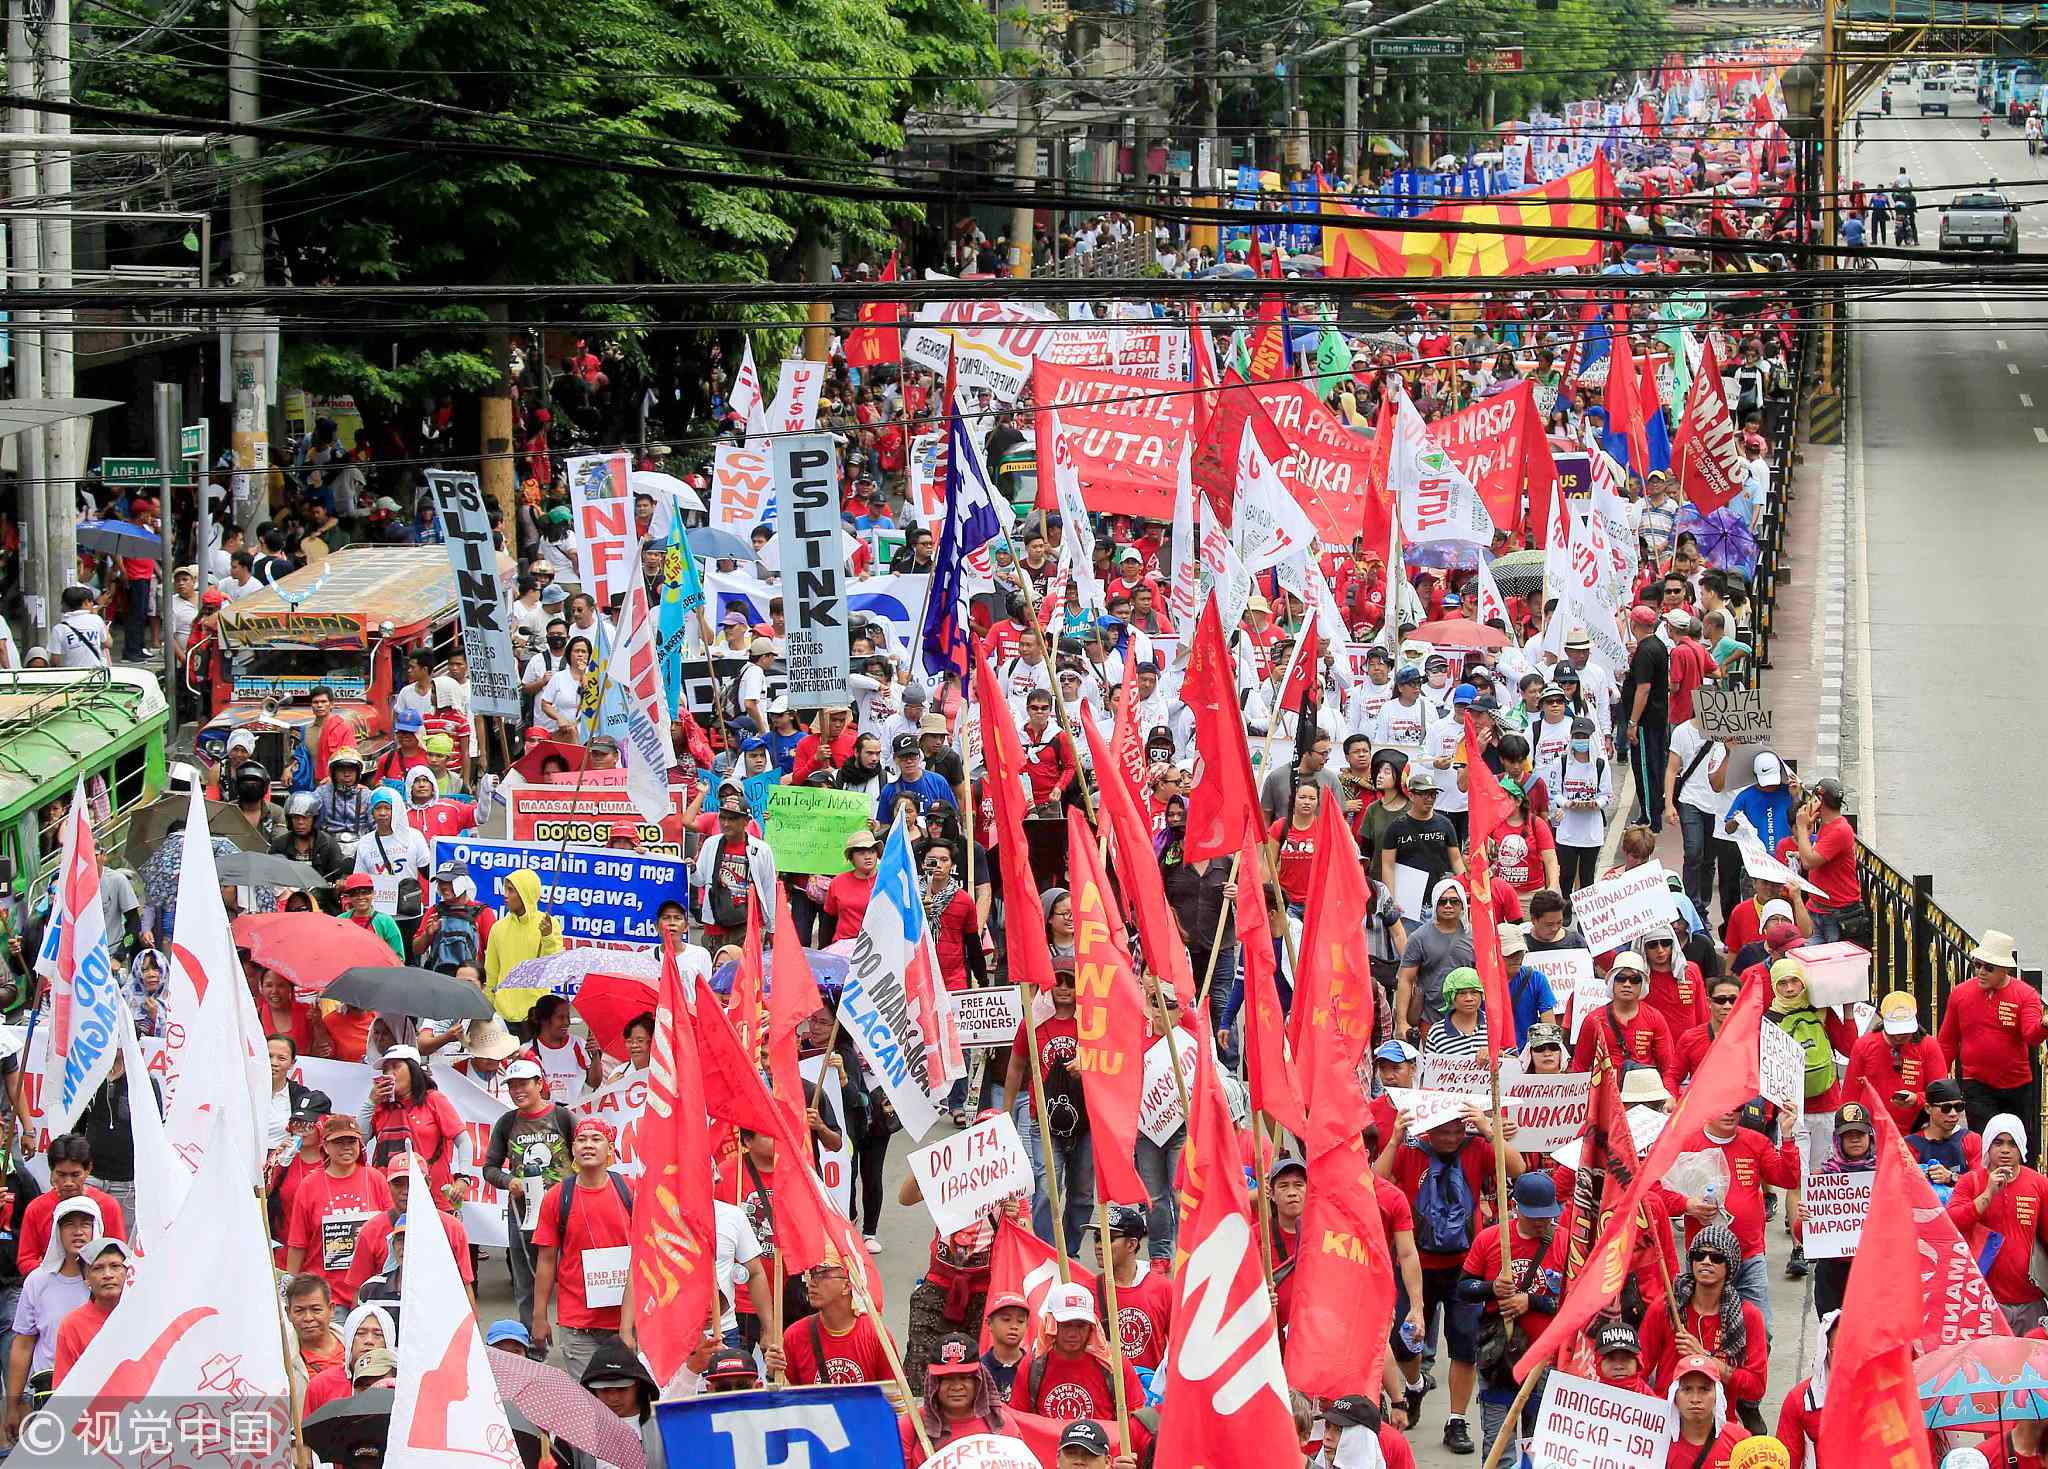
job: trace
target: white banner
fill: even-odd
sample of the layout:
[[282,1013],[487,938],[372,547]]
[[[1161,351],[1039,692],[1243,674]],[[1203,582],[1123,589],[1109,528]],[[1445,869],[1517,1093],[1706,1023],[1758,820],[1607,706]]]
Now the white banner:
[[1592,644],[1592,655],[1611,673],[1618,675],[1628,664],[1628,651],[1619,633],[1618,603],[1608,576],[1612,553],[1598,516],[1573,511],[1567,548],[1561,614],[1586,631]]
[[714,451],[708,518],[709,525],[745,537],[758,525],[774,522],[776,508],[774,469],[769,446],[719,444]]
[[[1154,1143],[1161,1146],[1186,1122],[1181,1090],[1192,1087],[1197,1059],[1196,1042],[1184,1032],[1177,1031],[1170,1037],[1161,1037],[1150,1046],[1145,1055],[1139,1117],[1140,1131]],[[1173,1059],[1177,1055],[1181,1082],[1174,1080]]]
[[1795,1122],[1802,1116],[1805,1103],[1805,1052],[1800,1043],[1770,1019],[1767,1014],[1760,1027],[1758,1072],[1760,1096],[1788,1110]]
[[777,395],[768,411],[768,431],[774,434],[808,433],[815,427],[817,410],[826,376],[827,364],[791,357],[781,363]]
[[904,364],[927,367],[943,380],[947,372],[949,344],[958,388],[963,395],[974,389],[988,390],[1004,407],[1014,403],[1029,377],[1033,362],[1048,340],[1048,326],[1058,318],[1048,308],[1021,301],[953,301],[923,303],[916,314],[919,326],[905,333],[901,346]]
[[1611,988],[1604,977],[1596,973],[1592,952],[1581,948],[1526,953],[1525,962],[1544,973],[1554,994],[1570,1013],[1569,1040],[1576,1045],[1585,1015],[1611,999]]
[[1870,1206],[1875,1173],[1871,1171],[1855,1173],[1818,1173],[1809,1168],[1804,1179],[1802,1198],[1804,1247],[1809,1260],[1846,1258],[1855,1255]]
[[1586,1072],[1554,1075],[1523,1075],[1503,1091],[1504,1101],[1512,1106],[1516,1130],[1512,1145],[1521,1153],[1550,1153],[1581,1135],[1589,1113],[1591,1076]]
[[1410,544],[1450,541],[1489,546],[1495,526],[1477,489],[1444,450],[1435,442],[1411,400],[1404,395],[1398,400],[1395,434],[1388,467],[1388,485],[1397,498],[1401,533]]
[[[1667,1114],[1653,1107],[1638,1105],[1627,1109],[1627,1118],[1634,1147],[1639,1157],[1645,1153],[1669,1121]],[[1553,1164],[1575,1171],[1580,1165],[1583,1143],[1582,1139],[1575,1139],[1554,1149],[1551,1154]]]
[[958,1030],[962,1047],[1011,1047],[1022,1022],[1022,999],[1013,986],[1000,986],[957,991],[953,997]]
[[787,621],[787,701],[794,710],[845,705],[850,661],[844,590],[846,563],[840,544],[836,449],[830,434],[801,434],[778,438],[774,445],[775,482],[781,499],[778,536]]
[[926,1469],[1041,1469],[1041,1461],[1028,1445],[1017,1439],[1002,1435],[984,1434],[951,1442],[922,1461]]
[[628,579],[640,575],[636,554],[637,534],[629,482],[630,460],[626,453],[573,457],[567,463],[571,496],[572,532],[578,545],[581,588],[592,595],[600,609],[607,608],[614,597],[624,590]]
[[578,1123],[587,1118],[603,1122],[614,1129],[617,1160],[612,1170],[636,1185],[645,1167],[638,1156],[637,1133],[647,1097],[647,1071],[633,1071],[566,1105]]
[[1545,1388],[1534,1433],[1527,1450],[1536,1469],[1633,1469],[1664,1462],[1674,1429],[1674,1408],[1665,1400],[1554,1370]]
[[520,673],[509,636],[507,603],[500,583],[496,550],[477,474],[428,470],[426,477],[439,517],[455,579],[464,651],[467,657],[470,706],[474,714],[520,719],[522,700]]
[[1615,950],[1640,935],[1655,933],[1670,934],[1678,913],[1662,863],[1653,861],[1574,891],[1573,910],[1577,925],[1592,953]]
[[1387,1088],[1385,1093],[1399,1114],[1405,1119],[1411,1137],[1427,1131],[1442,1123],[1462,1117],[1468,1109],[1487,1110],[1491,1104],[1490,1089],[1474,1094],[1453,1094],[1417,1088]]
[[1034,1173],[1012,1118],[1005,1112],[908,1155],[910,1170],[918,1181],[925,1204],[941,1234],[950,1235],[973,1226],[988,1211],[1013,1195],[1031,1195]]

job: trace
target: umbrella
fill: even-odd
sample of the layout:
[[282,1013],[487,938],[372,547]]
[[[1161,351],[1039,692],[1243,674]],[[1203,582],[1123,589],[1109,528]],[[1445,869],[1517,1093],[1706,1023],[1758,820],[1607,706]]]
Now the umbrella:
[[158,560],[162,553],[162,541],[158,535],[138,525],[119,521],[86,521],[76,525],[76,538],[79,549],[107,555]]
[[[189,816],[189,797],[184,791],[166,794],[130,813],[123,851],[130,866],[142,866],[159,850],[173,823],[181,823]],[[234,848],[250,851],[264,851],[268,843],[249,823],[246,817],[231,803],[208,800],[204,802],[210,833],[217,842],[224,839]]]
[[1740,570],[1746,577],[1753,576],[1758,552],[1753,532],[1742,516],[1725,507],[1703,517],[1699,514],[1696,507],[1687,504],[1675,524],[1676,530],[1691,530],[1695,535],[1702,558],[1711,566]]
[[219,857],[216,864],[222,881],[248,885],[270,885],[289,889],[308,890],[332,885],[308,863],[267,852],[237,851]]
[[1508,642],[1506,635],[1495,629],[1467,618],[1457,617],[1426,622],[1415,628],[1409,636],[1439,648],[1472,649],[1498,649],[1506,646]]
[[[147,901],[157,908],[175,908],[182,862],[183,841],[161,841],[156,851],[138,870]],[[254,888],[256,912],[267,913],[276,906],[276,889],[260,885]],[[245,850],[234,841],[216,834],[211,839],[216,860]]]
[[639,977],[608,972],[594,972],[587,975],[575,996],[574,1008],[589,1029],[591,1037],[605,1054],[617,1059],[625,1059],[624,1032],[630,1021],[657,1008],[657,993],[654,983]]
[[513,1353],[493,1350],[487,1353],[500,1396],[536,1426],[616,1469],[645,1469],[645,1451],[638,1432],[560,1368]]
[[676,476],[656,471],[636,471],[629,474],[629,486],[634,491],[669,497],[679,503],[683,509],[699,513],[707,513],[707,508],[699,492]]
[[1989,1335],[1962,1342],[1926,1354],[1915,1363],[1915,1376],[1927,1423],[1932,1428],[1992,1428],[2005,1422],[2048,1419],[2048,1340]]
[[1490,568],[1493,578],[1503,596],[1526,596],[1540,594],[1543,586],[1544,570],[1547,553],[1540,549],[1511,552],[1493,559]]
[[548,784],[541,767],[550,759],[558,759],[571,771],[581,769],[589,757],[583,745],[550,739],[530,739],[512,768],[531,784],[538,785]]
[[320,992],[323,999],[339,1001],[361,1010],[442,1019],[489,1019],[496,1013],[491,1002],[478,988],[454,977],[418,967],[384,964],[352,966],[341,971]]
[[234,921],[234,938],[238,947],[249,949],[252,963],[287,975],[301,999],[321,992],[338,974],[352,966],[390,965],[393,956],[390,947],[370,930],[345,919],[315,912],[281,913],[248,913]]
[[660,975],[660,952],[650,948],[623,950],[583,947],[525,961],[513,966],[499,988],[541,990],[569,997],[576,996],[587,977],[598,972],[655,981]]
[[[829,998],[843,988],[850,965],[847,957],[826,951],[806,948],[804,953],[810,965],[814,981],[822,994]],[[737,970],[737,962],[728,962],[715,970],[710,981],[713,992],[722,996],[730,994]],[[764,994],[772,988],[772,951],[763,956]]]
[[1379,155],[1405,159],[1408,155],[1407,149],[1389,137],[1382,135],[1374,135],[1369,141],[1369,151]]
[[689,531],[690,551],[699,558],[753,561],[758,559],[750,542],[729,531],[714,527],[701,527]]
[[1232,261],[1205,268],[1197,273],[1197,279],[1212,279],[1216,278],[1235,279],[1251,279],[1255,277],[1249,266],[1243,263]]
[[[396,1398],[395,1389],[370,1388],[324,1405],[303,1420],[302,1436],[305,1445],[324,1461],[337,1464],[353,1463],[353,1449],[368,1443],[382,1448],[387,1443],[390,1418]],[[541,1451],[541,1430],[509,1402],[503,1405],[507,1423],[517,1441],[523,1463],[538,1464]],[[644,1464],[644,1452],[638,1458],[613,1460],[624,1469]],[[490,1356],[505,1356],[509,1354],[493,1351]],[[636,1434],[633,1448],[641,1449]]]

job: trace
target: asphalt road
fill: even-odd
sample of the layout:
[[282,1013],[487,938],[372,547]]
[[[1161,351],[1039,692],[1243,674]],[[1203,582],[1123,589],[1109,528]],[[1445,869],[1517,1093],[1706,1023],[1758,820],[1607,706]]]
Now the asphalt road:
[[[1860,392],[1861,476],[1852,416],[1850,481],[1862,484],[1860,517],[1851,503],[1849,566],[1866,565],[1868,644],[1850,679],[1850,697],[1867,696],[1844,723],[1858,732],[1851,805],[1874,823],[1877,848],[1904,871],[1934,874],[1937,898],[1972,932],[1995,927],[2018,935],[2023,955],[2041,955],[2048,931],[2037,905],[2038,885],[2014,855],[2030,850],[2038,834],[2038,803],[1998,775],[2017,775],[2048,713],[2047,617],[2039,593],[2048,529],[2039,489],[2048,466],[2048,319],[2037,305],[1982,299],[1978,289],[1961,285],[1854,308],[1860,333],[1851,394]],[[1996,119],[1982,141],[1974,113],[1952,119],[1901,116],[1865,121],[1863,142],[1852,147],[1843,175],[1871,185],[1906,167],[1919,195],[1921,241],[1933,246],[1942,203],[1959,187],[1997,179],[2036,206],[2021,213],[2023,254],[2048,250],[2048,161],[2028,159],[2022,134]]]

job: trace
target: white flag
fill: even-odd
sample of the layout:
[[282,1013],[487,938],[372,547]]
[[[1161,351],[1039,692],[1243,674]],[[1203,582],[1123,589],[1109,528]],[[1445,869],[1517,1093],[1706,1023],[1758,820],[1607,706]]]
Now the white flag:
[[1168,590],[1168,611],[1184,646],[1191,646],[1198,609],[1199,559],[1195,529],[1195,497],[1191,472],[1194,436],[1190,433],[1182,442],[1178,464],[1171,532],[1173,560]]
[[58,934],[42,1058],[41,1077],[44,1108],[52,1134],[69,1132],[112,1068],[117,1045],[123,988],[108,949],[100,893],[102,878],[92,830],[90,806],[82,778],[77,783],[65,820],[59,869],[53,903]]
[[1388,462],[1389,485],[1398,498],[1402,536],[1413,545],[1449,540],[1490,546],[1495,526],[1478,490],[1430,435],[1413,403],[1404,396],[1396,406],[1395,438]]
[[1504,629],[1513,635],[1514,626],[1505,601],[1491,572],[1489,562],[1482,558],[1477,568],[1478,604],[1475,619],[1483,624],[1497,617]]
[[[76,1360],[50,1410],[84,1446],[98,1446],[108,1463],[131,1462],[140,1419],[184,1402],[203,1405],[203,1417],[226,1428],[232,1415],[244,1424],[252,1445],[260,1428],[278,1445],[290,1433],[289,1380],[284,1357],[280,1297],[272,1285],[272,1264],[261,1202],[245,1158],[226,1136],[227,1119],[221,1119],[204,1150],[200,1174],[158,1249],[136,1262],[134,1278],[108,1321]],[[234,1456],[268,1462],[282,1457],[273,1452]],[[119,1457],[113,1444],[116,1433],[129,1441]]]
[[1206,498],[1200,508],[1202,535],[1200,550],[1204,595],[1213,590],[1226,638],[1236,629],[1252,593],[1254,580],[1239,556],[1228,531],[1217,523]]
[[[431,1205],[432,1194],[415,1153],[408,1153],[410,1217],[403,1244],[400,1320],[404,1322],[397,1349],[397,1385],[390,1418],[385,1462],[395,1469],[474,1469],[491,1464],[517,1469],[521,1462],[480,1334],[445,1233]],[[585,1252],[584,1269],[590,1271],[593,1252]]]
[[1314,527],[1280,479],[1278,472],[1259,444],[1252,423],[1247,420],[1239,443],[1236,476],[1236,496],[1233,506],[1233,539],[1248,571],[1254,574],[1311,551],[1317,537]]
[[135,1169],[135,1217],[129,1220],[129,1239],[141,1256],[157,1253],[174,1220],[173,1206],[182,1203],[188,1188],[184,1170],[169,1148],[162,1116],[137,1037],[132,1013],[124,1001],[121,1007],[120,1052],[124,1062]]
[[1601,518],[1596,513],[1573,514],[1566,592],[1560,604],[1559,615],[1569,615],[1574,625],[1585,628],[1592,643],[1591,656],[1615,675],[1627,667],[1627,650],[1620,637],[1618,614],[1622,599],[1608,578],[1611,556]]
[[1590,452],[1591,509],[1600,519],[1608,554],[1607,566],[1610,582],[1619,597],[1625,599],[1633,587],[1638,563],[1635,537],[1630,530],[1626,503],[1619,492],[1628,483],[1628,472],[1610,455],[1597,447]]
[[656,633],[643,577],[631,578],[620,617],[617,641],[610,654],[609,675],[619,692],[623,715],[622,753],[625,761],[627,794],[646,821],[657,824],[671,813],[672,801],[668,779],[676,760],[666,708],[666,694],[656,644]]
[[[1082,608],[1100,611],[1104,608],[1104,592],[1094,572],[1094,538],[1079,481],[1077,464],[1057,411],[1047,410],[1045,416],[1052,484],[1064,522],[1062,544],[1063,561],[1069,566]],[[1061,609],[1054,603],[1055,616]]]
[[728,396],[729,411],[740,418],[748,438],[766,434],[768,430],[766,403],[749,336],[745,341],[740,365],[733,377]]
[[780,370],[777,396],[767,411],[767,430],[772,433],[807,433],[814,428],[827,368],[825,363],[792,357],[784,359]]

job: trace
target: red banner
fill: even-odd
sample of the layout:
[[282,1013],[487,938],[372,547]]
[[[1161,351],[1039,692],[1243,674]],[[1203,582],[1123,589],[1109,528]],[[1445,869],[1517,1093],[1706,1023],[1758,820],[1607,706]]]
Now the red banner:
[[[1035,403],[1042,408],[1059,408],[1061,425],[1074,452],[1080,486],[1090,508],[1112,514],[1134,514],[1170,521],[1181,446],[1194,427],[1194,396],[1180,385],[1083,368],[1059,367],[1040,360],[1033,369],[1032,390]],[[1043,414],[1037,420],[1036,433],[1048,432]]]
[[1100,866],[1094,833],[1080,809],[1070,807],[1068,847],[1071,903],[1075,926],[1076,1054],[1072,1069],[1080,1075],[1093,1135],[1098,1199],[1143,1205],[1150,1196],[1134,1162],[1144,1056],[1149,1038],[1145,999],[1121,940],[1125,930],[1120,906]]
[[1226,526],[1235,495],[1238,448],[1247,418],[1253,422],[1260,445],[1275,466],[1282,481],[1325,542],[1347,548],[1362,534],[1368,547],[1386,544],[1390,512],[1384,489],[1372,476],[1372,440],[1338,420],[1304,384],[1286,381],[1245,384],[1234,378],[1217,393],[1208,436],[1197,445],[1191,476]]
[[1671,450],[1682,496],[1706,515],[1722,508],[1744,488],[1739,435],[1729,405],[1711,338],[1705,343]]
[[[1593,163],[1544,184],[1511,194],[1438,206],[1400,229],[1368,225],[1355,228],[1323,227],[1322,236],[1326,275],[1423,278],[1533,274],[1565,266],[1596,267],[1606,246],[1598,240],[1499,234],[1475,226],[1499,225],[1592,230],[1600,227],[1603,207],[1598,201],[1615,197],[1614,181],[1604,156],[1596,155]],[[1324,211],[1370,216],[1332,196],[1322,200]],[[1430,223],[1451,228],[1429,229]]]
[[1479,491],[1496,527],[1516,533],[1522,524],[1525,494],[1529,507],[1548,506],[1558,474],[1540,412],[1534,402],[1535,383],[1524,379],[1507,392],[1496,394],[1433,423],[1430,430],[1440,446]]

